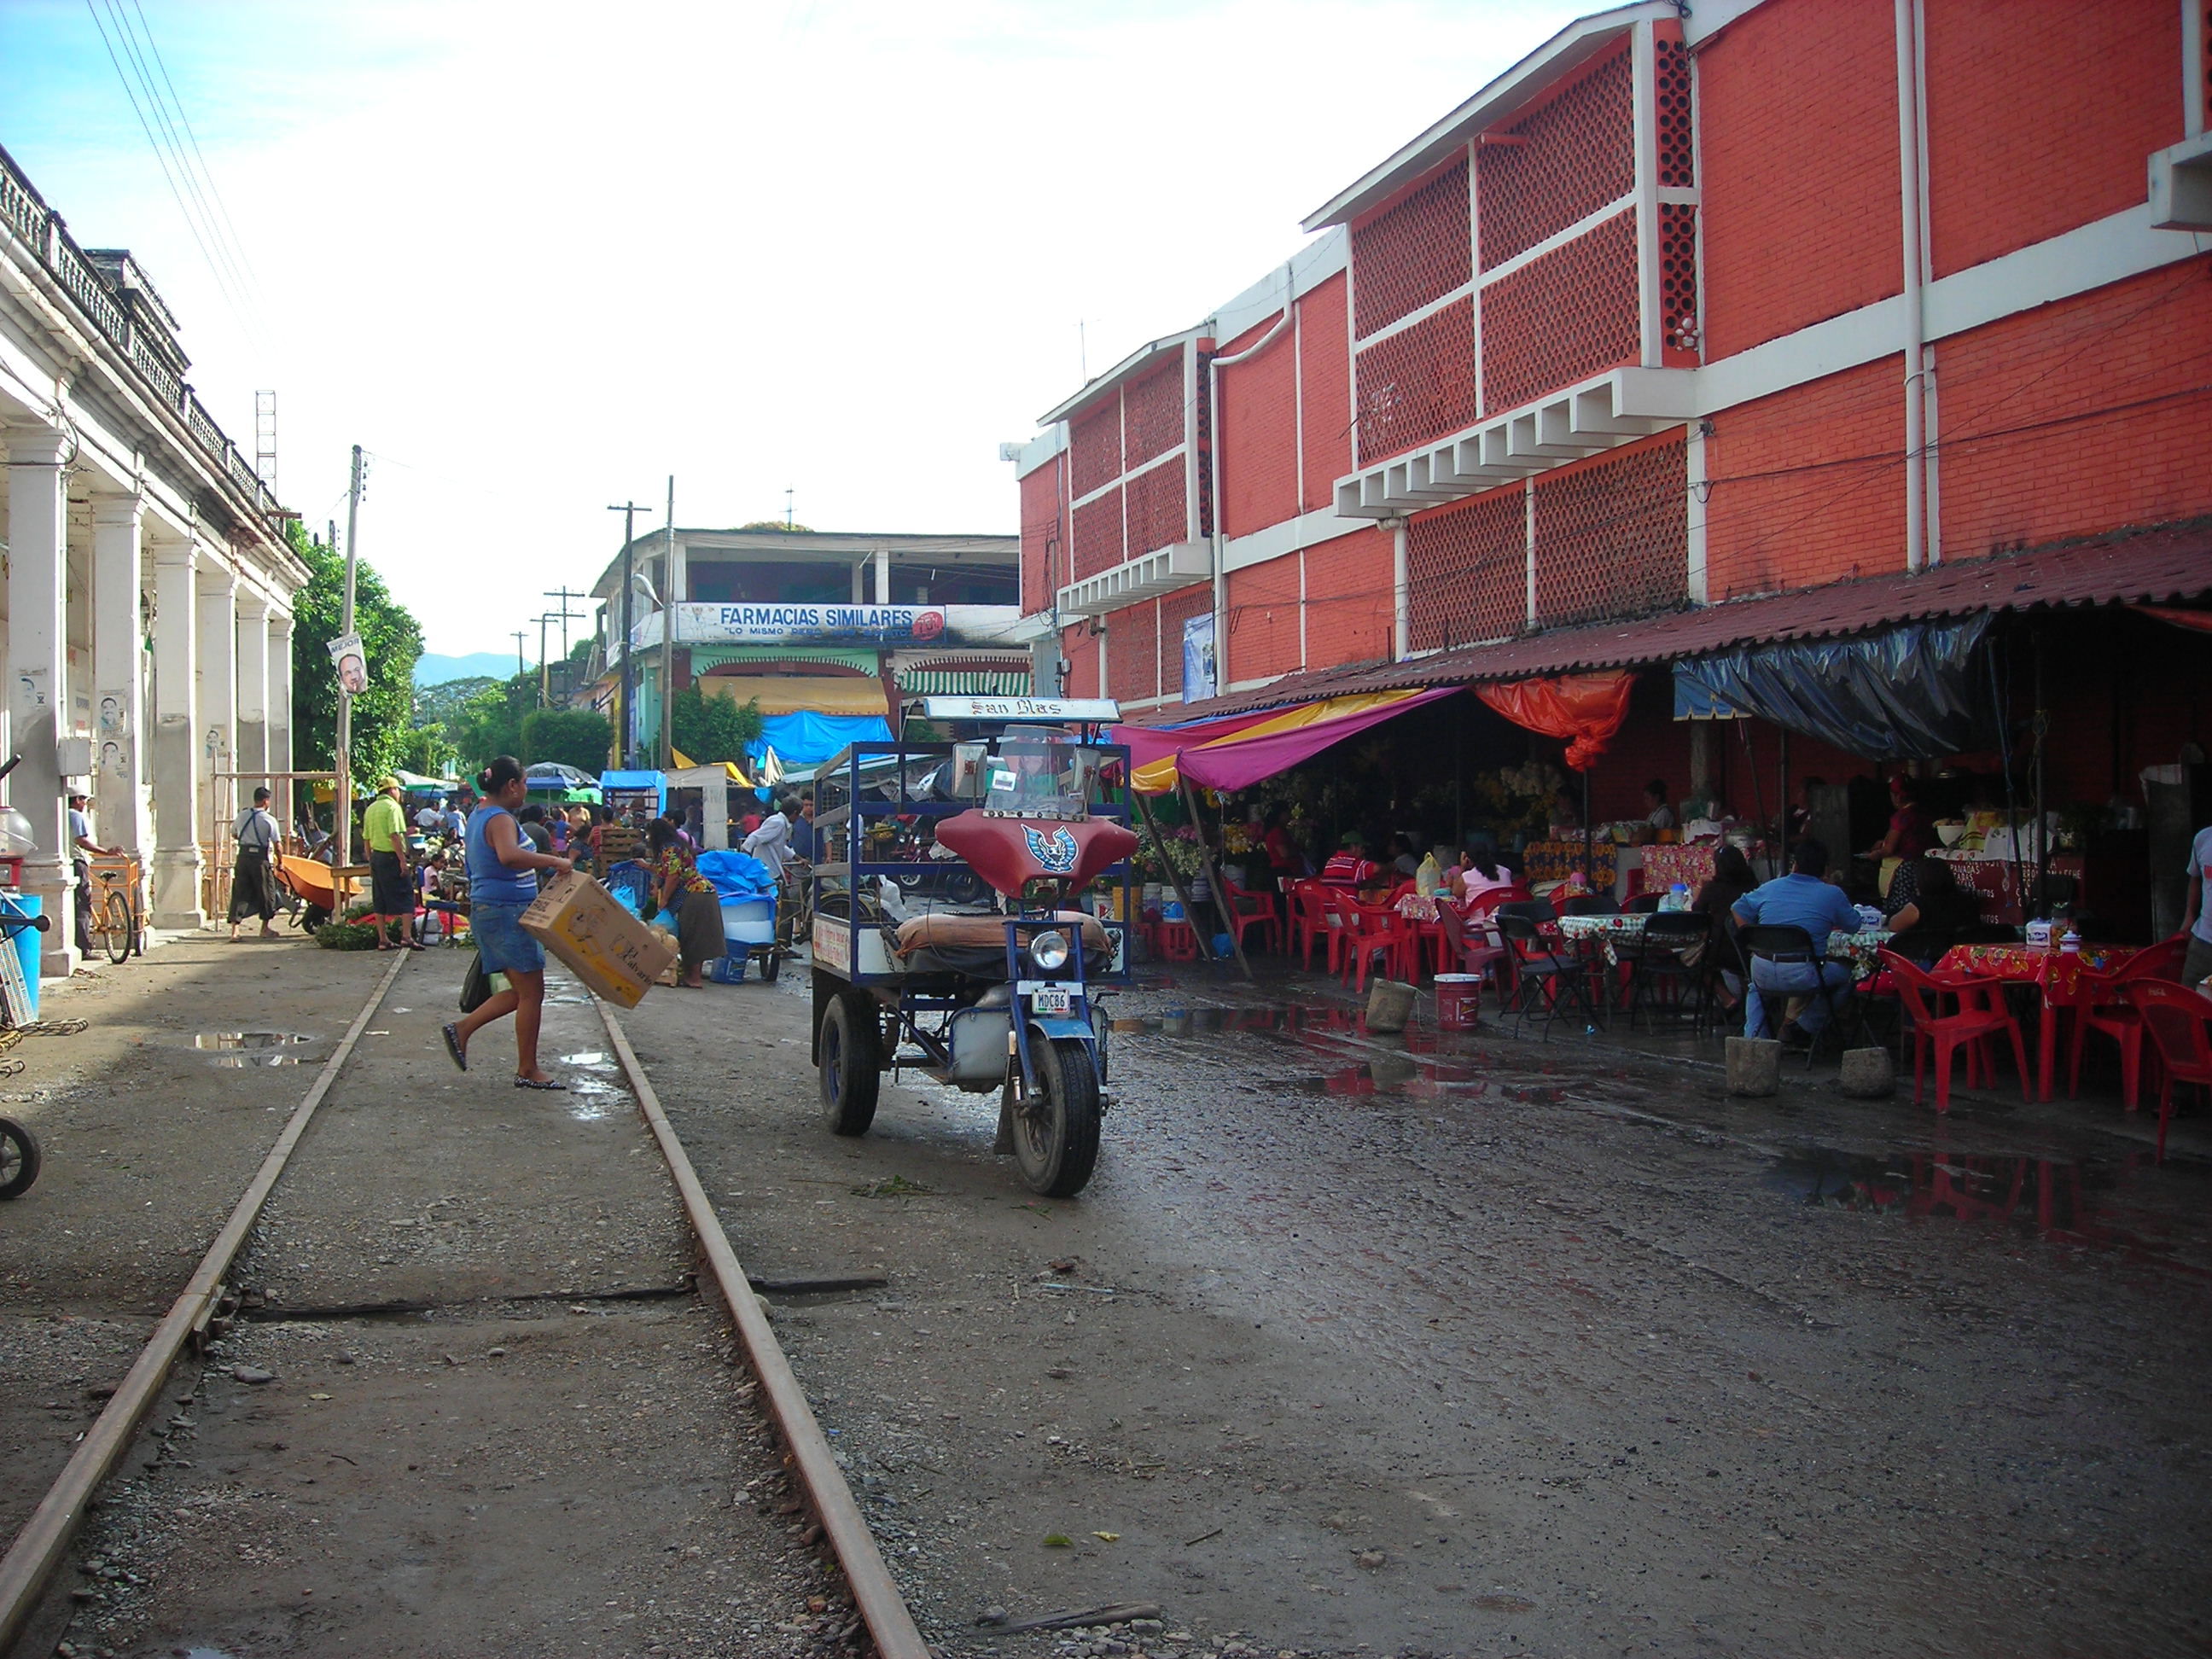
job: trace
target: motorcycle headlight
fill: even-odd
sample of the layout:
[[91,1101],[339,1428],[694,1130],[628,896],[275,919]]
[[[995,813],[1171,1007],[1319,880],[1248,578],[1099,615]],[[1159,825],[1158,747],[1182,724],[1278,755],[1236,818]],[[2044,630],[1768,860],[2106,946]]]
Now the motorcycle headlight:
[[1066,936],[1057,931],[1046,931],[1035,936],[1029,944],[1028,951],[1033,965],[1042,972],[1056,973],[1066,964],[1070,955],[1070,944]]

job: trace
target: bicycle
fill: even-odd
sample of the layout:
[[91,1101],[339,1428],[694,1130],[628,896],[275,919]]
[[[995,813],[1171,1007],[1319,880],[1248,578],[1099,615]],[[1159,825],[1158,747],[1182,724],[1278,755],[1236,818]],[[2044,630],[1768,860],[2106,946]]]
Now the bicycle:
[[88,861],[85,885],[88,894],[88,932],[97,947],[104,950],[112,963],[120,964],[133,954],[144,954],[145,908],[142,875],[137,861],[127,858],[94,858]]

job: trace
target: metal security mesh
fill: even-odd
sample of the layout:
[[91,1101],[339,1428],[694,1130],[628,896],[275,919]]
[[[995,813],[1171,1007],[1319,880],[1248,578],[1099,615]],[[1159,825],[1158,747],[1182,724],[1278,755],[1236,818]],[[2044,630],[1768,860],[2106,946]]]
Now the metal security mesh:
[[1120,399],[1109,397],[1098,410],[1079,416],[1071,427],[1071,468],[1073,492],[1079,498],[1106,484],[1121,471]]
[[1179,353],[1168,367],[1128,386],[1125,392],[1125,466],[1133,469],[1182,442],[1184,435],[1184,397],[1181,356]]
[[1358,462],[1364,465],[1469,425],[1476,416],[1472,301],[1462,300],[1357,354]]
[[1123,561],[1121,491],[1117,488],[1075,509],[1073,514],[1074,543],[1073,577],[1079,580],[1109,569]]
[[1526,580],[1525,501],[1522,491],[1517,488],[1448,509],[1419,515],[1409,522],[1407,535],[1410,611],[1409,643],[1414,650],[1434,649],[1510,636],[1524,629],[1527,611]]
[[1633,100],[1631,63],[1625,46],[1542,106],[1506,129],[1504,138],[1522,141],[1485,145],[1480,149],[1479,212],[1481,258],[1485,269],[1498,266],[1629,192],[1634,181]]
[[1695,185],[1691,69],[1688,51],[1680,41],[1661,39],[1656,43],[1655,73],[1655,101],[1658,147],[1658,181],[1661,186],[1690,188]]
[[[1202,538],[1211,538],[1214,532],[1212,493],[1216,464],[1209,398],[1201,397],[1197,399],[1194,417],[1199,519],[1198,535]],[[1208,386],[1210,364],[1216,353],[1201,351],[1197,356],[1195,383],[1201,386]]]
[[1483,362],[1487,410],[1500,413],[1613,366],[1635,362],[1641,357],[1634,216],[1627,210],[1485,289],[1483,295]]
[[1686,471],[1684,442],[1680,440],[1590,463],[1537,482],[1534,487],[1534,556],[1537,621],[1545,627],[1597,619],[1630,617],[1678,608],[1687,600]]
[[1190,538],[1185,467],[1180,461],[1162,464],[1127,481],[1123,489],[1127,501],[1127,557],[1133,557]]
[[1351,240],[1356,332],[1364,337],[1467,283],[1471,279],[1473,254],[1468,165],[1464,155],[1393,205],[1352,231]]
[[1696,207],[1687,204],[1662,204],[1659,210],[1660,270],[1662,342],[1666,349],[1695,353],[1701,348],[1698,324]]

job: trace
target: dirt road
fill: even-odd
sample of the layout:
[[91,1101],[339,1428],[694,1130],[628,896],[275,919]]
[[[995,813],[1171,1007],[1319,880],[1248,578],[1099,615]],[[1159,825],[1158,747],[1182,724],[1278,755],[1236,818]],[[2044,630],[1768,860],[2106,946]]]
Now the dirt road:
[[[884,1291],[789,1303],[781,1331],[932,1631],[951,1650],[1146,1650],[1589,1654],[2199,1654],[2212,1636],[2201,1380],[2212,1357],[2206,1168],[2103,1133],[2088,1108],[2031,1114],[1960,1103],[1946,1124],[1904,1100],[1869,1106],[1817,1088],[1763,1103],[1726,1100],[1717,1073],[1626,1060],[1609,1050],[1478,1039],[1441,1057],[1358,1039],[1340,1008],[1305,1018],[1205,985],[1124,995],[1102,1171],[1078,1201],[1035,1201],[990,1148],[995,1101],[929,1086],[892,1088],[868,1138],[842,1142],[817,1127],[807,1059],[804,975],[648,1002],[626,1020],[749,1265],[775,1274],[886,1273]],[[1086,1638],[995,1638],[981,1616],[1158,1601],[1164,1629]]]

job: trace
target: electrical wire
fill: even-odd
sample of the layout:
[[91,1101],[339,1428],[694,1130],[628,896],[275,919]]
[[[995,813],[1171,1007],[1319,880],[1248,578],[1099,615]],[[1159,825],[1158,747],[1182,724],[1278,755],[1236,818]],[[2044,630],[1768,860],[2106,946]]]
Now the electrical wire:
[[216,223],[234,257],[234,263],[244,278],[249,298],[258,303],[264,297],[258,276],[204,152],[154,37],[140,0],[131,0],[149,53],[152,56],[208,192],[215,205]]

